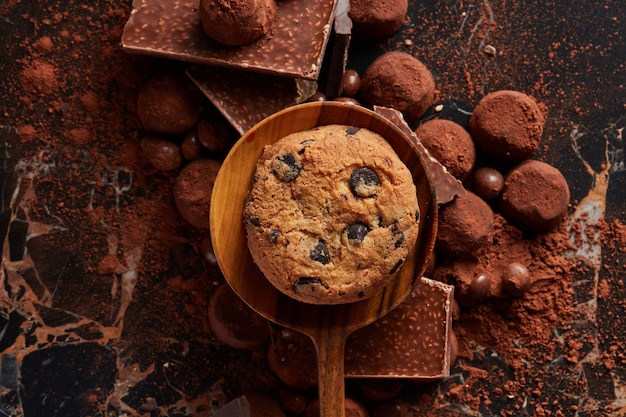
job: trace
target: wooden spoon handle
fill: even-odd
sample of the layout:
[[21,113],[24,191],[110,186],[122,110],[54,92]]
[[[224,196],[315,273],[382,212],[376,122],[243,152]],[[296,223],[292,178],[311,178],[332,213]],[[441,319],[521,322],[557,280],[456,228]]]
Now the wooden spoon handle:
[[345,396],[344,363],[345,346],[347,337],[347,333],[345,328],[329,328],[320,330],[311,336],[316,344],[318,354],[319,372],[319,391],[320,417],[345,417]]

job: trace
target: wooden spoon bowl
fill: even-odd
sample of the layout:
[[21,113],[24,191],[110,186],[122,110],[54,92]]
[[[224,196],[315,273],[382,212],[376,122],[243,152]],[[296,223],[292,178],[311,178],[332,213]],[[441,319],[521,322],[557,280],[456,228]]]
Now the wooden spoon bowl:
[[[225,159],[215,181],[212,194],[210,214],[210,231],[215,255],[222,273],[235,292],[254,310],[270,321],[306,334],[312,338],[318,350],[320,407],[323,417],[344,417],[344,347],[347,336],[352,332],[377,320],[402,302],[409,294],[414,284],[423,274],[434,246],[437,224],[437,206],[432,181],[419,152],[409,138],[394,124],[387,119],[363,107],[339,102],[315,102],[290,107],[265,119],[249,130],[233,147]],[[253,261],[248,248],[243,218],[243,212],[258,160],[264,148],[289,134],[331,124],[340,124],[369,129],[385,138],[412,173],[416,188],[421,217],[417,242],[398,273],[381,292],[368,299],[353,303],[336,305],[318,305],[303,303],[287,296],[270,284]]]

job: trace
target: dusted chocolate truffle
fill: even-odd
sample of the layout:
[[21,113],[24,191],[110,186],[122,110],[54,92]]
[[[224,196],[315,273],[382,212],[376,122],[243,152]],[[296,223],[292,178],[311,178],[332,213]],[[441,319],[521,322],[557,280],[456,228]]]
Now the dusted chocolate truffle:
[[194,127],[198,120],[198,107],[193,99],[194,95],[190,92],[191,86],[185,80],[173,75],[157,75],[146,82],[138,93],[137,110],[137,115],[145,130],[149,132],[176,135],[185,133]]
[[489,94],[481,99],[470,117],[470,133],[481,151],[489,155],[510,160],[519,160],[527,158],[535,154],[538,150],[543,131],[545,120],[544,115],[533,98],[523,93],[509,90],[501,90]]
[[200,19],[203,30],[209,37],[225,45],[232,46],[237,46],[250,43],[260,38],[271,34],[276,14],[276,4],[274,0],[200,0]]
[[437,250],[441,253],[449,255],[469,253],[478,249],[491,241],[494,225],[494,213],[487,203],[475,194],[468,191],[464,196],[458,197],[452,202],[440,208],[439,213],[439,222],[436,243]]
[[391,51],[383,54],[370,64],[364,73],[362,78],[361,93],[363,101],[368,104],[394,108],[403,114],[407,122],[412,123],[422,116],[434,100],[435,82],[431,72],[423,63],[413,56],[407,53],[399,51]]
[[558,169],[546,163],[535,160],[526,160],[514,168],[506,177],[502,193],[501,211],[504,216],[511,222],[535,232],[544,232],[557,226],[566,214],[569,203],[570,193],[566,180]]
[[213,293],[209,302],[209,322],[215,336],[224,343],[234,348],[243,349],[252,349],[264,343],[269,338],[269,326],[266,320],[251,309],[233,291],[228,284],[222,283]]
[[476,152],[474,143],[469,133],[460,125],[452,121],[444,119],[431,119],[420,125],[415,131],[422,144],[427,148],[431,155],[447,168],[450,173],[457,179],[462,180],[470,173],[474,165],[476,158]]
[[390,36],[400,29],[406,18],[408,7],[408,0],[350,0],[350,8],[348,14],[352,21],[353,27],[352,32],[355,37],[366,39],[376,39]]
[[192,225],[200,229],[209,229],[209,216],[210,202],[215,178],[221,166],[219,161],[207,159],[200,159],[189,163],[183,168],[176,178],[173,189],[176,208],[183,218]]

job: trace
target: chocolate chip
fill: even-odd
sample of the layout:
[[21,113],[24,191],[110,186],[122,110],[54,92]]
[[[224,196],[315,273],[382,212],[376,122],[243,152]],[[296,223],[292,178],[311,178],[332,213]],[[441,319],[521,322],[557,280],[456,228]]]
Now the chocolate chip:
[[400,267],[403,264],[404,260],[402,259],[400,259],[393,267],[390,271],[389,273],[392,274],[394,274]]
[[271,243],[276,243],[277,241],[278,235],[279,237],[280,231],[277,229],[272,229],[270,233],[269,239]]
[[418,211],[416,211],[415,216],[415,220],[418,221],[420,220],[420,212]]
[[329,263],[330,259],[330,256],[327,245],[323,241],[319,241],[315,247],[311,250],[310,254],[310,258],[315,261],[325,265]]
[[313,139],[309,139],[302,141],[300,144],[305,146],[297,152],[299,155],[303,155],[305,151],[306,147],[310,146],[315,140]]
[[371,169],[367,167],[362,167],[353,172],[350,178],[350,187],[355,194],[360,197],[370,197],[376,195],[377,189],[380,184],[377,174]]
[[357,296],[360,298],[363,298],[365,296],[365,292],[363,291],[359,291],[361,292],[358,292]]
[[249,223],[256,227],[259,227],[260,225],[260,219],[257,217],[249,217],[248,220]]
[[302,168],[301,162],[290,152],[286,152],[281,155],[276,157],[272,162],[271,168],[274,175],[281,181],[288,182],[292,181],[298,177]]
[[369,227],[364,224],[360,223],[356,223],[349,225],[346,229],[347,236],[349,240],[357,241],[362,242],[367,234],[370,230]]
[[402,233],[396,241],[394,245],[396,249],[397,248],[400,247],[404,241],[405,239],[405,235]]
[[353,135],[357,133],[361,128],[353,126],[351,126],[346,129],[346,134],[349,135]]
[[326,288],[327,286],[321,279],[313,277],[303,276],[304,277],[299,277],[293,285],[295,292],[299,293],[308,288],[310,291],[314,291],[316,286],[320,286]]

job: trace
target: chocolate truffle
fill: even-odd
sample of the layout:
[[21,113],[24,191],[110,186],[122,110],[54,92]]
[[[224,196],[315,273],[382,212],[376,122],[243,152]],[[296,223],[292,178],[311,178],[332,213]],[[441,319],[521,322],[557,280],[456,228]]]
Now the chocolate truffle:
[[252,349],[264,343],[269,338],[269,326],[267,320],[260,316],[244,303],[230,287],[227,283],[222,283],[213,293],[209,301],[209,322],[212,330],[216,337],[222,342],[234,348],[241,349]]
[[198,120],[198,107],[194,99],[190,84],[180,77],[168,74],[154,76],[143,85],[138,94],[137,107],[137,116],[146,131],[156,133],[176,135],[185,133],[194,127]]
[[465,179],[472,169],[476,159],[476,152],[474,143],[469,133],[460,125],[450,120],[442,119],[432,119],[425,122],[418,127],[415,132],[421,142],[435,159],[445,166],[454,177],[460,180]]
[[510,160],[519,160],[527,158],[535,154],[538,150],[543,131],[545,120],[544,115],[533,98],[523,93],[509,90],[500,90],[487,95],[479,101],[470,118],[470,132],[479,149],[486,154],[495,157]]
[[401,112],[408,123],[412,123],[422,116],[434,100],[435,84],[433,76],[429,69],[420,61],[410,54],[399,51],[385,52],[372,62],[365,71],[362,78],[361,91],[362,99],[366,104],[390,107]]
[[200,19],[203,30],[209,37],[227,46],[237,46],[250,43],[260,38],[271,34],[276,14],[276,4],[274,0],[200,0]]
[[473,189],[475,193],[484,199],[488,200],[496,197],[501,193],[504,183],[504,177],[498,170],[488,167],[482,167],[474,171],[473,178]]
[[208,159],[199,159],[191,162],[183,168],[176,178],[173,189],[175,205],[180,215],[189,223],[199,229],[209,229],[209,213],[211,196],[214,182],[221,165],[219,161]]
[[350,0],[350,8],[348,14],[352,21],[353,26],[352,33],[355,37],[366,39],[374,39],[388,37],[398,31],[403,24],[406,18],[408,7],[408,0]]
[[501,210],[504,217],[512,223],[535,232],[544,232],[557,226],[566,214],[570,198],[570,192],[566,180],[558,169],[546,163],[535,160],[526,160],[514,168],[506,177],[502,193]]
[[488,204],[482,199],[472,192],[468,192],[464,196],[458,197],[452,202],[440,208],[439,213],[439,222],[436,243],[436,248],[440,254],[455,255],[473,252],[491,241],[494,227],[494,213]]

